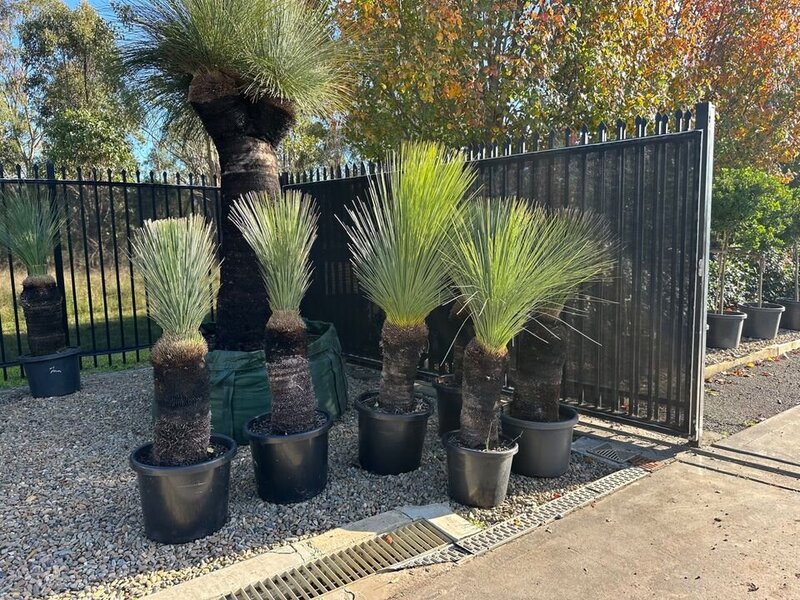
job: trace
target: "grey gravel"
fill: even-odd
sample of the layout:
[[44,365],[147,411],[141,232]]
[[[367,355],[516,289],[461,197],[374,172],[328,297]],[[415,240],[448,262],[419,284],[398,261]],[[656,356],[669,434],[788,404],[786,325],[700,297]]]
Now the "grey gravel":
[[751,353],[776,344],[780,344],[800,339],[800,331],[780,329],[777,337],[770,340],[766,340],[743,337],[738,348],[734,349],[721,349],[707,348],[706,353],[706,365],[711,365],[746,356]]
[[[143,534],[135,477],[128,465],[128,453],[151,437],[149,408],[153,392],[150,368],[85,376],[82,391],[65,398],[32,399],[24,389],[0,393],[0,496],[4,505],[0,517],[0,597],[5,599],[50,598],[137,598],[274,548],[399,506],[447,501],[446,457],[438,439],[436,417],[431,418],[422,467],[416,472],[384,478],[363,472],[357,465],[357,416],[350,410],[330,432],[330,481],[325,492],[309,502],[288,506],[264,504],[256,495],[249,450],[242,447],[232,466],[230,521],[216,534],[189,544],[167,547],[147,540]],[[606,464],[574,455],[572,468],[562,478],[537,480],[512,476],[508,501],[494,510],[476,510],[454,505],[455,510],[478,524],[491,524],[513,515],[516,510],[540,504],[611,471]],[[376,372],[352,367],[350,374],[351,402],[361,392],[376,387]]]
[[800,352],[794,350],[783,357],[752,363],[715,376],[708,381],[705,388],[704,423],[706,429],[724,435],[728,435],[744,429],[776,414],[800,404]]

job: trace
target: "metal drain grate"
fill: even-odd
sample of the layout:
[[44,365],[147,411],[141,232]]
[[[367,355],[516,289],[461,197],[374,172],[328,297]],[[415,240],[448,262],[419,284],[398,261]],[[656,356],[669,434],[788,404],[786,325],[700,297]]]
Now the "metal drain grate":
[[220,597],[221,600],[308,600],[345,586],[365,577],[421,557],[448,544],[452,541],[427,521],[418,520],[390,532],[305,564]]
[[589,453],[611,461],[622,464],[627,463],[638,457],[638,453],[617,448],[608,443],[604,443],[588,450]]

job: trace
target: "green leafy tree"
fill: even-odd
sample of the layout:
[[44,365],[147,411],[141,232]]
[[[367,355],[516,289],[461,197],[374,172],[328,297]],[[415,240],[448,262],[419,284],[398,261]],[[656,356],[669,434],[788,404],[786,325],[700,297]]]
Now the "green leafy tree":
[[794,187],[787,190],[787,196],[782,207],[782,212],[784,228],[780,236],[782,242],[785,247],[791,248],[792,256],[793,294],[793,298],[795,302],[800,302],[800,192],[800,188]]

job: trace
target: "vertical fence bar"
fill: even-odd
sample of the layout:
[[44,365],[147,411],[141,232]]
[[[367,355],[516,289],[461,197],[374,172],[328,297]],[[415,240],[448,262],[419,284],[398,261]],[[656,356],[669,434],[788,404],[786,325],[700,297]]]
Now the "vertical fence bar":
[[[139,337],[135,279],[132,258],[132,233],[130,221],[130,207],[127,174],[126,170],[122,170],[121,175],[123,194],[123,200],[125,220],[125,229],[127,253],[128,272],[131,289],[131,315],[133,327],[134,346],[135,358],[137,363],[140,359],[140,347]],[[123,354],[123,360],[125,355]]]
[[[57,286],[61,294],[62,316],[62,325],[64,329],[66,337],[66,343],[68,346],[70,341],[67,315],[66,290],[64,274],[64,268],[62,252],[62,236],[60,230],[53,249],[54,264]],[[46,162],[46,173],[48,197],[49,205],[54,214],[60,213],[57,201],[57,185],[56,181],[55,168],[53,162]]]
[[74,255],[75,251],[72,239],[72,219],[70,207],[68,189],[66,180],[67,178],[66,169],[62,167],[61,172],[63,204],[67,242],[70,273],[70,281],[72,298],[73,316],[75,330],[76,346],[81,347],[81,336],[75,272],[75,260]]
[[[123,365],[127,363],[125,348],[126,348],[125,337],[125,323],[123,315],[122,296],[117,235],[116,220],[116,211],[114,203],[114,195],[113,174],[111,169],[107,169],[107,174],[108,180],[109,208],[111,223],[111,231],[112,249],[114,268],[114,274],[117,291],[117,310],[119,322],[120,334],[120,342],[119,347],[122,348],[122,359]],[[109,362],[111,362],[111,355],[109,355]]]

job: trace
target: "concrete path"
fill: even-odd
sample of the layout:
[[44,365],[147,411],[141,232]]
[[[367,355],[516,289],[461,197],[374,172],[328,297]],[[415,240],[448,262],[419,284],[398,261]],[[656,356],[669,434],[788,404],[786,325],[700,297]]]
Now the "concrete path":
[[[725,599],[800,599],[800,494],[794,466],[800,464],[800,409],[794,409],[725,440],[724,448],[680,454],[678,460],[644,479],[561,520],[463,564],[375,577],[350,587],[343,597],[364,599],[453,600],[493,598],[507,600],[558,599]],[[729,455],[748,459],[730,463]]]

